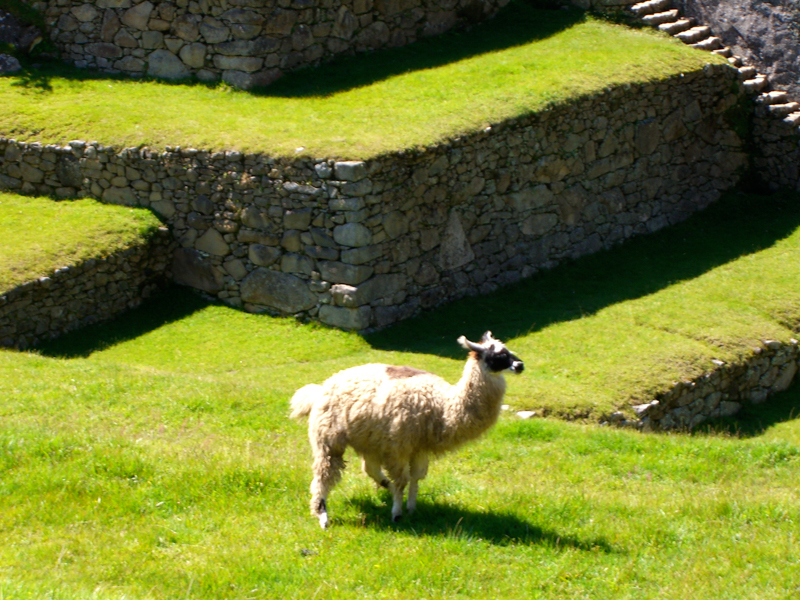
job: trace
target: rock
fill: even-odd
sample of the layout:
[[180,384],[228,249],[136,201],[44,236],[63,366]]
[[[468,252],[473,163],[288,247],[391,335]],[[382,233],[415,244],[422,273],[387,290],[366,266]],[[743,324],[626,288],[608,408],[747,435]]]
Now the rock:
[[353,182],[359,181],[367,176],[366,165],[364,162],[358,161],[343,161],[334,163],[334,173],[337,180]]
[[267,267],[275,263],[281,255],[280,249],[256,243],[257,244],[250,244],[248,254],[250,261],[257,266]]
[[200,17],[197,15],[186,13],[173,20],[172,29],[177,37],[187,42],[195,42],[199,40],[200,36],[200,30],[199,26],[200,22]]
[[373,274],[374,268],[367,266],[356,266],[334,261],[320,261],[318,267],[323,279],[332,283],[345,283],[351,285],[357,285],[367,280]]
[[207,231],[195,241],[195,249],[217,256],[227,256],[231,251],[229,246],[223,238],[221,233],[212,228],[207,230]]
[[132,190],[127,187],[123,188],[115,187],[111,187],[103,191],[102,195],[102,199],[105,203],[127,206],[138,206],[138,199]]
[[333,238],[339,245],[355,248],[367,246],[372,243],[372,234],[369,229],[359,223],[349,223],[335,227],[333,233]]
[[317,296],[309,290],[307,283],[303,280],[293,275],[263,268],[259,268],[250,273],[241,283],[241,297],[244,302],[267,306],[288,314],[293,314],[313,308],[317,303]]
[[526,420],[536,416],[536,412],[534,411],[527,410],[523,411],[518,411],[515,415],[521,419]]
[[247,274],[247,270],[244,264],[241,260],[237,259],[226,261],[223,265],[223,267],[234,279],[238,281],[244,278]]
[[205,45],[200,43],[191,43],[181,48],[179,55],[182,61],[188,66],[197,69],[202,68],[205,64],[205,58],[207,50]]
[[348,330],[361,330],[366,328],[370,325],[371,312],[370,308],[366,306],[355,308],[345,308],[328,305],[324,305],[320,307],[319,317],[322,322],[332,326]]
[[312,218],[312,213],[311,209],[298,209],[294,210],[287,210],[284,214],[284,227],[287,229],[295,229],[301,231],[306,231],[310,226]]
[[782,392],[789,388],[798,370],[798,366],[796,362],[792,361],[785,366],[773,385],[772,388],[774,392]]
[[148,65],[147,74],[153,77],[174,80],[186,78],[190,76],[190,71],[178,57],[170,51],[163,49],[159,49],[150,54],[148,58]]
[[461,221],[457,212],[452,210],[441,242],[438,260],[439,266],[442,270],[453,270],[465,265],[473,261],[475,257],[474,253],[470,244],[466,237]]
[[223,281],[222,276],[212,265],[208,264],[199,252],[192,249],[182,248],[175,251],[172,267],[173,277],[175,282],[211,293],[218,293],[223,287]]
[[153,9],[153,5],[150,1],[145,1],[129,9],[122,15],[121,20],[122,23],[129,27],[140,30],[146,30],[148,27],[148,22]]

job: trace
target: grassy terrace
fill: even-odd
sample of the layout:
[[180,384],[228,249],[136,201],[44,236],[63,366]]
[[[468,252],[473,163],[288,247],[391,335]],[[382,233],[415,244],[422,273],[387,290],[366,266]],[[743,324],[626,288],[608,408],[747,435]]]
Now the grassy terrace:
[[105,205],[93,200],[64,201],[57,203],[45,198],[31,198],[0,192],[0,293],[39,277],[50,275],[54,270],[63,266],[79,264],[90,258],[105,256],[142,241],[160,225],[159,220],[147,210]]
[[339,61],[318,70],[295,73],[259,94],[234,91],[225,86],[175,85],[155,82],[94,78],[82,71],[67,73],[62,66],[37,69],[0,79],[0,135],[45,143],[64,143],[73,139],[96,140],[119,147],[146,145],[157,148],[172,145],[265,152],[275,155],[293,155],[299,147],[311,156],[368,157],[398,149],[422,146],[516,116],[617,84],[655,80],[678,73],[695,71],[708,62],[725,60],[650,31],[629,29],[585,16],[581,11],[541,11],[516,1],[491,21],[467,33],[451,34],[407,47]]
[[418,513],[394,527],[389,520],[389,495],[373,490],[355,462],[329,500],[334,527],[323,533],[306,510],[310,460],[304,424],[287,421],[288,398],[299,385],[323,379],[340,368],[371,361],[411,364],[456,380],[465,358],[454,341],[461,332],[473,337],[490,327],[527,361],[524,375],[509,378],[508,400],[514,408],[547,406],[555,413],[597,413],[707,366],[712,356],[732,360],[764,336],[786,339],[800,324],[800,204],[796,195],[763,198],[731,195],[685,224],[566,265],[490,297],[460,302],[370,337],[234,311],[177,290],[115,322],[73,334],[35,353],[0,352],[0,590],[3,598],[400,598],[412,592],[420,598],[617,598],[785,599],[800,592],[799,493],[800,461],[800,392],[796,387],[750,414],[695,435],[648,435],[546,419],[520,421],[507,413],[485,439],[437,462],[422,487]]

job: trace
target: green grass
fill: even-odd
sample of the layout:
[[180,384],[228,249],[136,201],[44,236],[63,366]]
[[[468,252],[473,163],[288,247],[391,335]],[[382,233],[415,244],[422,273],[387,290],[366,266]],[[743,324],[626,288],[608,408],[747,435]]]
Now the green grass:
[[797,331],[800,212],[797,195],[754,197],[731,195],[685,224],[562,267],[494,295],[453,304],[365,339],[355,334],[231,310],[177,289],[122,319],[73,334],[34,353],[0,351],[0,593],[3,598],[400,598],[412,591],[419,598],[640,598],[789,599],[800,593],[800,491],[800,390],[797,386],[766,404],[694,435],[648,435],[550,419],[518,420],[507,412],[484,439],[434,463],[423,485],[417,514],[395,526],[389,521],[390,499],[359,474],[356,460],[330,498],[332,529],[322,532],[307,510],[310,460],[304,424],[286,419],[291,392],[345,367],[369,361],[411,364],[456,380],[465,358],[454,342],[459,333],[473,337],[489,326],[527,361],[525,374],[509,377],[508,401],[515,407],[549,405],[553,413],[618,402],[641,389],[702,368],[710,356],[734,357],[763,334],[778,336]]
[[93,200],[62,201],[57,203],[47,198],[26,197],[0,192],[0,293],[36,278],[49,275],[57,268],[81,263],[90,258],[102,257],[143,241],[159,227],[160,221],[147,210],[105,205]]
[[299,72],[258,94],[231,90],[227,86],[177,85],[147,81],[94,77],[62,67],[24,70],[20,75],[0,78],[0,135],[12,138],[62,144],[73,139],[97,140],[116,147],[145,145],[156,148],[177,144],[202,148],[266,152],[275,155],[294,155],[298,148],[310,156],[369,157],[396,150],[423,146],[564,101],[618,84],[645,82],[700,69],[706,63],[725,59],[695,50],[651,31],[630,29],[592,18],[578,11],[541,11],[516,1],[493,20],[466,33],[451,34],[407,47],[339,61],[320,70]]

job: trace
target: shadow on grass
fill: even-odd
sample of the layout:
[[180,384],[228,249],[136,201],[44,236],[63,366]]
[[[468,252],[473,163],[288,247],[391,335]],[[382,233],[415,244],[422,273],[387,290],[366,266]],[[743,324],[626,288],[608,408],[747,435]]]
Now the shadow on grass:
[[[585,14],[579,10],[540,10],[548,4],[540,0],[515,0],[498,13],[493,19],[473,26],[469,31],[455,31],[431,38],[425,38],[406,46],[338,58],[321,66],[304,68],[290,73],[268,87],[250,90],[250,94],[259,96],[293,98],[325,96],[374,83],[404,73],[434,68],[482,54],[501,50],[549,37],[582,21]],[[55,77],[76,80],[101,79],[131,81],[128,77],[83,70],[58,62],[23,60],[23,71],[14,76],[16,80],[13,85],[43,92],[52,91],[51,80]],[[196,81],[162,82],[167,85],[198,85],[215,88],[218,84],[207,84]],[[462,19],[469,22],[472,17],[468,14],[462,14]]]
[[463,352],[454,341],[462,334],[472,339],[478,338],[488,328],[500,339],[507,340],[540,330],[554,323],[581,318],[614,304],[651,294],[680,281],[695,278],[714,268],[743,256],[769,247],[792,233],[800,224],[800,195],[790,191],[768,196],[746,195],[731,191],[712,206],[682,223],[653,234],[634,238],[611,249],[578,259],[487,295],[463,299],[365,337],[375,349],[425,353],[454,358],[463,358]]
[[391,523],[389,504],[384,504],[371,497],[362,496],[350,499],[350,504],[360,512],[360,520],[350,523],[355,526],[365,526],[381,530],[392,529],[414,535],[466,540],[483,540],[494,545],[530,545],[545,546],[557,549],[576,549],[586,551],[609,553],[621,552],[604,539],[600,538],[581,539],[541,527],[508,513],[480,512],[437,502],[429,503],[421,499],[414,514],[403,518],[399,523]]
[[762,404],[755,405],[751,404],[745,404],[736,416],[709,421],[694,431],[693,435],[723,434],[741,438],[752,438],[761,436],[773,426],[800,418],[800,384],[797,381],[786,391],[770,397]]
[[58,358],[76,358],[87,357],[93,353],[138,337],[169,323],[185,318],[209,305],[209,301],[203,299],[187,288],[181,286],[173,285],[148,300],[140,306],[111,321],[89,326],[40,345],[37,349],[41,355]]

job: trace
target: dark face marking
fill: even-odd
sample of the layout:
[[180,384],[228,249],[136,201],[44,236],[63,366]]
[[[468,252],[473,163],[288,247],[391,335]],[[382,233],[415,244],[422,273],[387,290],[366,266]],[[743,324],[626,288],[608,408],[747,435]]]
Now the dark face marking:
[[389,379],[403,379],[428,374],[426,371],[421,370],[405,366],[387,366],[386,372]]
[[485,352],[483,358],[486,365],[493,372],[499,372],[508,369],[515,373],[521,373],[524,369],[524,365],[522,361],[512,353],[503,347],[498,353],[491,350]]
[[326,503],[325,499],[320,499],[318,503],[317,510],[318,513],[322,513],[327,512],[326,507]]

